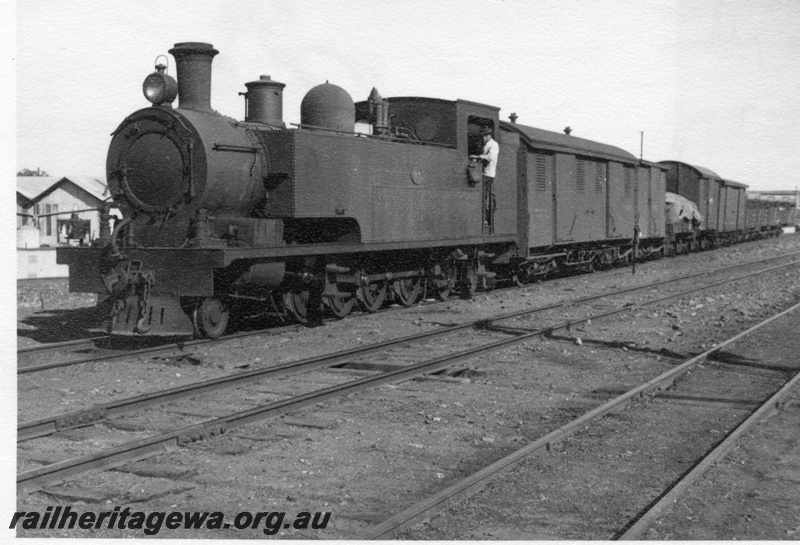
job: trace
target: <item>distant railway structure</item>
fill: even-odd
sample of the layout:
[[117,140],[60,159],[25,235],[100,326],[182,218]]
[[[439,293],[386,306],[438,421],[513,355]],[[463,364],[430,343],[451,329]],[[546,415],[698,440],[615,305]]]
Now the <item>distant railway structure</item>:
[[17,176],[17,247],[31,249],[41,247],[54,247],[68,243],[72,240],[77,244],[88,243],[99,235],[101,206],[110,199],[110,193],[104,180],[88,176]]

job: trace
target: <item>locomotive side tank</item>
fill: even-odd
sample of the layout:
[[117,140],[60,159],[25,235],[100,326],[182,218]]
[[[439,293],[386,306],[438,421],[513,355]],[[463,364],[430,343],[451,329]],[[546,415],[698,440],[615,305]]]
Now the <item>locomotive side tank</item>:
[[[469,102],[419,98],[400,98],[389,101],[396,125],[404,128],[409,137],[401,139],[378,135],[357,137],[353,134],[352,101],[348,132],[318,119],[303,119],[299,130],[275,132],[262,136],[269,153],[270,173],[267,177],[265,217],[284,219],[289,239],[297,243],[314,243],[315,229],[323,229],[329,239],[324,242],[357,241],[365,244],[384,243],[418,243],[421,247],[442,245],[448,241],[479,243],[489,234],[481,229],[481,188],[467,183],[466,166],[468,161],[469,131],[496,125],[498,108]],[[512,239],[515,233],[512,222],[503,217],[492,235]],[[366,116],[366,106],[359,103],[356,115]],[[510,185],[499,175],[498,187]],[[505,207],[513,211],[516,203],[507,201]],[[415,134],[418,130],[428,139],[423,140]]]

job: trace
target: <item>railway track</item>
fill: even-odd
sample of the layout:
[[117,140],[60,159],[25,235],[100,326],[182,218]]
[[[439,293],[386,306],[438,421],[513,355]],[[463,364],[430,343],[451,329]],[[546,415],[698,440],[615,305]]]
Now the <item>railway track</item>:
[[[92,339],[85,339],[69,341],[61,346],[54,346],[50,349],[57,353],[60,349],[67,348],[73,349],[72,353],[78,356],[44,363],[18,366],[17,374],[22,375],[75,365],[99,361],[107,361],[128,358],[133,358],[144,355],[171,354],[178,354],[185,353],[188,349],[198,347],[212,343],[234,340],[253,336],[266,335],[277,335],[303,327],[298,325],[289,325],[280,327],[263,330],[241,332],[229,335],[217,340],[205,339],[170,341],[164,342],[154,346],[129,350],[98,347]],[[41,347],[35,347],[24,354],[35,353]],[[41,346],[43,351],[51,346]],[[86,352],[91,355],[83,356]]]
[[[200,382],[117,400],[85,409],[43,417],[23,422],[18,425],[18,442],[102,420],[112,416],[190,396],[238,386],[260,380],[279,377],[347,363],[395,348],[423,342],[479,328],[486,329],[499,322],[563,308],[565,303],[557,303],[536,308],[509,313],[488,319],[476,320],[453,326],[444,327],[436,330],[316,357],[224,376]],[[651,290],[667,284],[694,279],[696,275],[664,281],[570,301],[568,305],[578,305],[642,290]],[[796,261],[733,278],[708,286],[697,287],[690,291],[660,298],[657,303],[692,292],[800,263]],[[578,320],[539,331],[535,335],[582,323]],[[623,305],[618,309],[596,315],[594,319],[616,314],[630,308]],[[159,352],[164,348],[155,348],[144,353]],[[201,345],[210,341],[196,341]]]
[[744,434],[758,425],[762,420],[782,406],[788,398],[797,392],[800,387],[800,372],[798,372],[789,380],[773,395],[764,401],[754,412],[711,451],[705,456],[685,475],[676,482],[644,510],[616,539],[623,540],[640,540],[647,528],[651,525],[676,502],[678,498],[714,464],[724,458],[738,443]]
[[[524,328],[498,328],[492,333],[504,338],[402,367],[395,365],[393,370],[297,395],[284,399],[192,423],[146,438],[131,442],[125,442],[99,452],[90,453],[18,473],[19,490],[34,490],[49,483],[57,482],[88,471],[107,469],[163,452],[168,448],[223,433],[237,426],[350,394],[380,385],[404,380],[432,372],[558,329],[627,312],[634,308],[625,302],[615,309],[560,321],[536,329]],[[400,345],[482,327],[488,331],[490,322],[511,319],[548,309],[563,309],[563,303],[479,321],[330,355],[235,375],[217,380],[132,398],[121,403],[95,407],[89,410],[57,415],[20,424],[20,439],[46,435],[56,430],[82,425],[119,413],[163,403],[169,400],[265,378],[323,367],[353,360]],[[657,304],[695,292],[800,263],[793,262],[652,299],[636,306],[641,307]],[[672,280],[581,299],[571,303],[585,302],[648,288],[652,289],[677,280]],[[376,369],[387,369],[386,364],[380,364]],[[695,278],[697,274],[680,279]]]
[[[22,375],[75,365],[99,361],[107,361],[128,358],[134,358],[142,355],[185,354],[187,350],[212,343],[218,343],[262,335],[279,335],[285,332],[298,329],[303,326],[292,324],[264,330],[244,331],[228,335],[216,340],[205,339],[183,340],[161,343],[155,346],[131,350],[112,349],[99,346],[95,343],[108,341],[109,337],[105,336],[94,339],[82,339],[21,349],[17,351],[18,363],[17,374]],[[797,256],[800,252],[752,261],[720,269],[698,273],[675,279],[670,279],[644,286],[638,286],[592,297],[595,299],[637,290],[641,290],[682,280],[705,277],[734,269]],[[20,364],[29,355],[37,356],[45,351],[57,353],[69,348],[70,358],[36,364]],[[466,328],[475,326],[474,322],[461,326]],[[554,306],[547,306],[535,311],[550,309]],[[424,304],[439,304],[432,301]],[[501,317],[494,320],[505,319]]]
[[24,355],[36,353],[37,354],[45,353],[51,351],[57,351],[69,348],[82,347],[92,345],[99,340],[104,340],[110,338],[106,336],[95,337],[50,343],[17,349],[17,355],[18,359]]
[[[627,391],[611,400],[537,439],[501,459],[436,493],[417,502],[365,532],[362,539],[390,539],[409,536],[404,533],[413,526],[422,523],[451,506],[477,493],[493,481],[536,453],[550,450],[552,446],[562,442],[613,412],[617,412],[634,401],[644,397],[656,395],[673,386],[685,375],[719,351],[742,340],[775,321],[800,311],[800,303],[795,305],[754,325],[655,378]],[[786,398],[795,393],[800,385],[800,368],[795,368],[791,375],[777,391],[771,392],[747,418],[695,462],[692,468],[673,482],[613,537],[622,540],[640,539],[649,525],[675,502],[677,498],[711,466],[733,448],[744,433],[781,405]]]

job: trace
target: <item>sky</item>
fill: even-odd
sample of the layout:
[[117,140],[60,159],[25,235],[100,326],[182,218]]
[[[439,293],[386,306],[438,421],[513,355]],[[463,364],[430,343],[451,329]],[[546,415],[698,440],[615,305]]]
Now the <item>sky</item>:
[[[284,84],[284,121],[299,122],[299,104],[308,89],[327,80],[346,89],[356,101],[365,99],[374,85],[385,96],[426,96],[453,100],[459,98],[500,106],[502,119],[516,111],[520,123],[558,132],[570,125],[573,135],[614,145],[640,156],[640,131],[644,132],[645,160],[678,160],[709,168],[725,178],[748,184],[754,189],[793,189],[800,186],[800,41],[800,2],[793,0],[728,1],[722,0],[583,0],[335,1],[274,1],[26,0],[16,3],[16,169],[39,167],[54,175],[93,175],[105,178],[105,157],[112,132],[127,114],[147,105],[140,84],[154,68],[156,58],[181,41],[209,42],[220,51],[213,64],[212,107],[223,114],[240,119],[244,117],[244,84],[266,73]],[[170,71],[174,76],[174,59],[169,55]]]

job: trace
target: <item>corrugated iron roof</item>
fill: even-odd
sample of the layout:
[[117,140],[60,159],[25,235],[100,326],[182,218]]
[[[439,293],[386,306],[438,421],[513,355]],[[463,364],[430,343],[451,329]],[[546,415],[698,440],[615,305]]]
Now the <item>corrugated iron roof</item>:
[[109,191],[105,182],[97,178],[88,176],[74,176],[64,177],[42,176],[17,176],[17,192],[26,198],[31,201],[35,201],[44,193],[61,183],[71,183],[79,187],[100,200],[106,200],[109,196]]
[[638,163],[638,159],[630,153],[620,148],[586,139],[518,124],[501,121],[500,124],[503,129],[518,132],[528,143],[534,147],[557,151],[562,151],[616,160],[626,163]]
[[50,176],[17,176],[17,192],[32,201],[59,182],[62,179]]
[[109,197],[110,193],[107,184],[102,180],[94,177],[86,176],[70,176],[64,178],[72,182],[96,197],[101,200],[104,200]]

